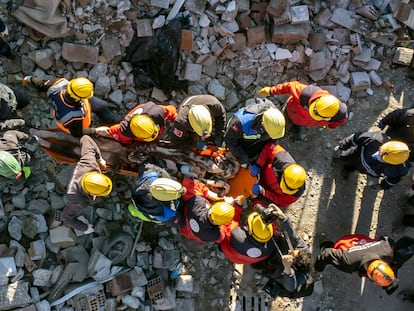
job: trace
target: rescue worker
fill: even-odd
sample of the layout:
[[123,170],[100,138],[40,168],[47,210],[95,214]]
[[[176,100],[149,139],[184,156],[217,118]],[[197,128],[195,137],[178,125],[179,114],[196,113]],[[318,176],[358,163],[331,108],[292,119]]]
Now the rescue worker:
[[182,149],[195,148],[202,150],[206,149],[209,141],[219,147],[222,145],[226,121],[226,112],[221,102],[215,97],[211,95],[196,95],[185,98],[181,103],[178,109],[178,114],[173,126],[173,129],[170,138],[172,145]]
[[306,172],[303,167],[296,163],[292,156],[280,145],[273,142],[269,142],[264,147],[260,153],[258,159],[250,168],[250,172],[252,176],[260,176],[259,182],[253,185],[252,192],[255,196],[261,196],[268,201],[272,202],[283,208],[297,201],[304,192],[305,188]]
[[132,193],[132,204],[129,204],[128,209],[131,215],[144,221],[159,223],[166,223],[179,227],[178,218],[182,202],[181,197],[185,190],[180,183],[172,179],[167,171],[160,167],[150,163],[146,163],[139,167],[139,176],[135,188]]
[[30,102],[29,96],[27,95],[25,91],[15,88],[10,87],[0,82],[0,129],[12,129],[21,126],[25,125],[24,119],[18,118],[17,114],[17,110],[21,109],[27,106]]
[[255,160],[266,143],[283,137],[285,133],[285,119],[283,115],[270,100],[258,98],[256,98],[254,103],[249,104],[245,107],[238,110],[229,121],[224,138],[227,147],[240,163],[245,168]]
[[225,235],[220,245],[221,250],[227,259],[236,264],[253,264],[266,259],[275,251],[275,246],[272,240],[274,233],[274,228],[273,224],[264,222],[260,213],[253,211],[248,215],[246,224],[242,224],[238,219],[236,219],[225,225],[223,229]]
[[224,233],[221,230],[221,226],[230,222],[235,215],[235,208],[230,204],[223,201],[218,201],[211,204],[206,198],[196,195],[193,196],[185,203],[183,213],[183,219],[182,223],[186,223],[184,227],[180,228],[180,233],[185,237],[200,242],[215,242],[220,243],[224,237]]
[[177,116],[176,108],[171,105],[158,105],[151,101],[143,104],[139,104],[126,114],[119,124],[112,125],[111,127],[99,127],[95,129],[91,129],[91,133],[96,133],[103,136],[109,136],[123,144],[129,144],[135,141],[142,142],[151,142],[159,139],[163,135],[167,121],[174,122]]
[[292,81],[279,84],[272,86],[267,86],[259,90],[259,94],[263,96],[291,94],[287,100],[286,105],[286,111],[289,118],[292,123],[297,126],[310,127],[322,127],[332,129],[338,127],[346,122],[348,117],[346,104],[341,102],[338,98],[334,96],[327,91],[317,86],[303,84],[298,81]]
[[90,127],[92,120],[92,112],[96,113],[103,124],[112,124],[116,123],[116,119],[110,110],[107,102],[94,96],[94,87],[91,81],[83,77],[75,78],[69,81],[64,78],[60,78],[52,80],[45,80],[39,77],[25,76],[22,83],[26,85],[30,84],[33,85],[40,91],[46,91],[49,101],[51,105],[56,124],[63,131],[79,138],[85,134],[90,133],[82,131]]
[[[401,109],[397,109],[387,114],[379,121],[378,126],[382,131],[386,128],[385,133],[389,136],[394,140],[398,140],[403,142],[407,144],[411,151],[414,146],[414,108],[405,108]],[[414,161],[414,154],[410,154],[409,161],[412,162]]]
[[29,166],[33,163],[34,157],[32,153],[21,145],[22,140],[28,143],[36,143],[37,141],[35,137],[31,138],[28,134],[14,130],[7,130],[0,139],[0,176],[1,176],[7,179],[27,179],[31,174],[31,170]]
[[335,148],[333,157],[341,159],[344,164],[343,171],[343,176],[346,180],[350,172],[356,170],[363,174],[366,174],[377,179],[381,178],[380,184],[374,183],[373,188],[378,190],[382,189],[385,190],[389,189],[399,182],[409,171],[410,165],[407,161],[409,157],[410,151],[407,145],[401,141],[392,140],[386,134],[379,132],[357,132],[347,137],[343,138]]
[[364,276],[369,278],[372,282],[386,290],[387,294],[393,293],[398,287],[397,271],[405,262],[411,258],[414,252],[414,239],[407,237],[403,237],[396,242],[386,236],[373,239],[367,236],[359,234],[353,234],[340,237],[336,242],[326,241],[321,244],[321,250],[315,262],[314,266],[316,271],[322,272],[328,263],[342,271],[347,273],[356,274],[361,277]]
[[279,234],[274,237],[277,247],[276,251],[272,253],[270,257],[265,260],[252,266],[261,270],[263,275],[270,279],[263,289],[267,293],[274,298],[278,296],[295,298],[309,296],[313,291],[313,280],[311,276],[313,269],[312,253],[307,245],[294,229],[292,224],[289,218],[279,207],[274,204],[270,204],[269,208],[273,209],[273,213],[279,221],[280,225],[277,230]]
[[71,180],[68,186],[67,195],[67,202],[63,209],[62,216],[63,224],[68,226],[84,234],[88,234],[94,232],[91,224],[83,222],[79,219],[82,209],[95,202],[96,197],[108,197],[112,190],[112,182],[110,178],[102,173],[101,168],[106,168],[106,162],[102,157],[101,151],[94,140],[89,136],[85,135],[80,138],[80,159],[76,166]]

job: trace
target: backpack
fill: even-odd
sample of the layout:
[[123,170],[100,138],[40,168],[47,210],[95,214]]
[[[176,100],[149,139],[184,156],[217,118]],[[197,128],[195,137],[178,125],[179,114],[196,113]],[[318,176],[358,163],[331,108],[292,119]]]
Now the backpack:
[[349,234],[351,235],[347,235],[343,236],[337,240],[334,244],[333,248],[335,249],[342,250],[347,250],[355,246],[365,245],[365,244],[376,241],[381,240],[378,238],[371,238],[365,235],[359,234]]

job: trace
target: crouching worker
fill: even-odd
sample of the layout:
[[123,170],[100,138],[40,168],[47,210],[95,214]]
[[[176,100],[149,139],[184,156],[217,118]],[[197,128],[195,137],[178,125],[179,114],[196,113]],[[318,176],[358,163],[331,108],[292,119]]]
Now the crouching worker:
[[146,163],[139,168],[140,177],[137,181],[136,186],[132,194],[132,204],[129,204],[128,208],[129,212],[132,216],[144,221],[152,222],[160,224],[164,223],[176,226],[179,226],[177,213],[181,208],[181,197],[185,190],[180,183],[170,178],[170,176],[167,171],[153,164]]
[[179,230],[184,237],[201,242],[220,242],[224,239],[224,234],[221,229],[221,226],[230,222],[235,217],[235,208],[230,204],[223,201],[219,201],[212,204],[205,198],[197,195],[192,197],[185,203],[183,215],[185,226]]
[[28,178],[31,174],[31,170],[29,166],[33,163],[34,157],[29,151],[20,144],[21,141],[26,141],[29,143],[35,143],[38,141],[34,138],[30,138],[28,134],[19,131],[9,130],[4,133],[3,137],[0,138],[0,176],[10,180],[23,180]]
[[101,167],[105,169],[105,163],[100,150],[96,143],[91,137],[84,135],[80,140],[81,155],[79,161],[76,166],[71,180],[68,187],[67,194],[67,202],[63,210],[62,215],[63,223],[81,233],[86,234],[94,232],[92,225],[79,219],[82,209],[95,202],[96,197],[106,197],[112,192],[112,180],[101,172]]
[[255,196],[259,196],[263,198],[269,203],[273,202],[280,207],[284,208],[298,200],[304,192],[307,173],[303,167],[296,163],[291,154],[280,145],[273,142],[269,142],[264,147],[260,153],[258,159],[250,168],[250,172],[252,176],[258,176],[260,173],[259,183],[254,184],[252,188],[252,192]]
[[313,287],[314,283],[311,274],[313,271],[313,263],[311,251],[302,238],[299,237],[288,217],[280,208],[273,204],[270,204],[268,209],[278,221],[277,229],[278,233],[274,238],[276,249],[269,258],[253,266],[263,271],[262,274],[270,279],[263,289],[267,293],[274,298],[279,297],[284,297],[297,298],[311,295],[313,291]]
[[109,136],[123,144],[130,144],[136,141],[141,142],[150,142],[157,141],[163,134],[167,125],[167,121],[174,122],[177,115],[176,108],[171,105],[158,105],[152,102],[148,102],[143,104],[139,104],[126,114],[126,116],[117,124],[107,127],[103,126],[89,129],[92,134],[96,134],[104,136]]
[[220,244],[221,252],[232,262],[238,264],[251,264],[259,262],[269,257],[275,250],[275,246],[274,241],[272,241],[274,234],[274,224],[268,222],[263,219],[263,215],[259,212],[253,211],[248,215],[246,223],[243,223],[236,219],[224,226],[225,237]]
[[33,85],[40,91],[46,91],[49,101],[51,105],[56,124],[63,131],[75,137],[80,137],[84,134],[91,134],[83,131],[91,126],[92,118],[92,112],[96,113],[103,124],[111,124],[116,123],[117,119],[110,110],[108,103],[94,95],[94,87],[91,81],[83,77],[73,79],[69,81],[64,78],[60,78],[52,80],[44,80],[39,77],[26,76],[23,80],[24,85]]
[[[410,151],[409,147],[403,142],[392,140],[386,134],[379,132],[358,132],[347,137],[343,138],[335,148],[333,157],[339,159],[343,162],[343,178],[347,179],[350,173],[355,170],[377,179],[377,182],[371,186],[376,190],[385,190],[389,189],[398,183],[408,172],[411,165],[406,161],[409,159]],[[382,178],[379,184],[378,178]]]
[[411,258],[414,252],[414,239],[407,237],[403,237],[396,242],[385,236],[373,239],[367,236],[359,234],[343,236],[334,243],[330,241],[326,241],[321,244],[321,250],[315,262],[315,270],[321,272],[329,264],[346,273],[356,274],[361,277],[367,277],[375,284],[382,287],[388,294],[392,294],[398,287],[397,271],[405,262]]

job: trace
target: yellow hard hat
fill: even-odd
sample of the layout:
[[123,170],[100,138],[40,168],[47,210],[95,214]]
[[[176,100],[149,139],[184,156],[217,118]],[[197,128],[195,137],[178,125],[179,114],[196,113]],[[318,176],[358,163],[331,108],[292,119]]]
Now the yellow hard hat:
[[22,168],[16,157],[11,154],[10,152],[4,150],[0,150],[0,176],[2,176],[9,179],[17,179],[21,176]]
[[272,139],[277,139],[282,138],[285,134],[285,119],[282,113],[276,108],[268,108],[263,114],[262,120],[264,129]]
[[81,182],[81,186],[84,191],[88,194],[94,196],[108,196],[112,190],[112,182],[110,178],[103,174],[97,171],[92,171],[85,173],[82,177]]
[[409,147],[405,143],[398,141],[389,141],[385,143],[379,149],[382,160],[386,163],[388,163],[394,165],[398,165],[403,163],[407,161],[409,157],[410,151]]
[[196,134],[203,137],[211,134],[212,130],[212,120],[210,112],[205,106],[201,105],[195,105],[190,108],[188,115],[189,121],[189,122],[192,128]]
[[211,207],[209,211],[209,215],[212,222],[217,225],[223,225],[227,223],[233,219],[235,214],[235,209],[231,204],[224,202],[215,202]]
[[178,199],[184,193],[184,189],[182,185],[178,182],[169,178],[158,178],[152,182],[150,186],[150,192],[152,196],[156,199],[160,201],[170,201]]
[[329,119],[335,116],[338,112],[340,108],[340,103],[339,99],[332,95],[324,95],[319,97],[312,102],[309,108],[309,113],[313,119],[319,121]]
[[130,129],[134,136],[146,142],[150,142],[154,140],[155,140],[159,133],[159,129],[158,127],[153,120],[149,116],[145,115],[138,115],[140,114],[133,116],[130,122]]
[[286,167],[283,171],[282,177],[280,183],[280,187],[283,193],[288,194],[293,194],[297,192],[305,183],[307,174],[303,167],[297,164],[290,164],[290,165]]
[[67,88],[67,92],[70,97],[76,100],[87,99],[91,98],[93,96],[93,92],[94,88],[92,83],[89,79],[81,77],[82,78],[77,78],[73,79],[68,83]]
[[367,269],[367,276],[376,284],[380,286],[385,287],[390,285],[394,282],[395,278],[395,276],[394,272],[387,262],[386,262],[382,260],[373,260],[369,265]]
[[252,237],[257,241],[263,243],[267,242],[272,238],[273,234],[273,228],[272,224],[265,224],[260,214],[256,212],[254,212],[249,215],[247,220],[249,232]]

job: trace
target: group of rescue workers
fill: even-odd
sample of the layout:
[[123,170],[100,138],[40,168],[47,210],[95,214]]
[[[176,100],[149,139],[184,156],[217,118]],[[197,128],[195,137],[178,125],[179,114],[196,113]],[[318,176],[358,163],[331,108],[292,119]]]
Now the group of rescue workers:
[[[210,95],[196,95],[185,98],[178,107],[147,102],[136,106],[121,118],[111,112],[106,102],[94,96],[94,84],[86,78],[45,80],[38,77],[27,76],[23,80],[23,85],[29,85],[46,92],[58,129],[79,140],[80,156],[67,189],[67,202],[62,213],[63,223],[81,234],[93,233],[93,226],[80,217],[82,209],[96,202],[96,198],[110,196],[113,186],[111,178],[106,174],[107,162],[93,137],[104,136],[117,141],[123,145],[155,143],[163,139],[175,148],[200,152],[211,147],[224,149],[238,160],[241,170],[254,180],[248,192],[229,196],[219,195],[191,173],[191,167],[183,164],[179,169],[181,178],[172,175],[165,166],[154,163],[144,163],[139,167],[137,180],[127,211],[132,216],[144,221],[175,226],[185,238],[201,242],[216,242],[226,257],[235,264],[252,264],[270,279],[264,288],[272,297],[281,296],[297,297],[312,294],[312,271],[322,271],[328,263],[343,271],[367,277],[391,294],[397,287],[397,271],[412,255],[414,240],[406,236],[395,242],[386,236],[372,239],[359,234],[342,236],[337,242],[325,242],[320,245],[321,250],[314,263],[309,246],[298,236],[284,210],[291,204],[298,200],[305,190],[307,172],[277,140],[284,137],[287,128],[298,134],[300,127],[320,127],[333,129],[345,123],[348,117],[347,106],[336,97],[319,87],[294,81],[263,87],[253,101],[235,112],[227,122],[225,108],[218,99]],[[373,187],[386,190],[396,184],[409,171],[410,149],[414,140],[412,132],[413,109],[400,109],[384,117],[378,125],[382,130],[387,125],[389,132],[358,132],[342,139],[334,151],[333,157],[344,161],[344,172],[358,171],[381,180]],[[28,178],[33,155],[20,143],[25,140],[42,145],[42,137],[33,136],[14,130],[7,130],[0,141],[0,176],[12,180]],[[16,110],[28,104],[26,99],[4,84],[0,84],[1,120],[11,119]],[[282,111],[265,96],[290,95]],[[99,116],[100,126],[92,129],[92,112]]]

